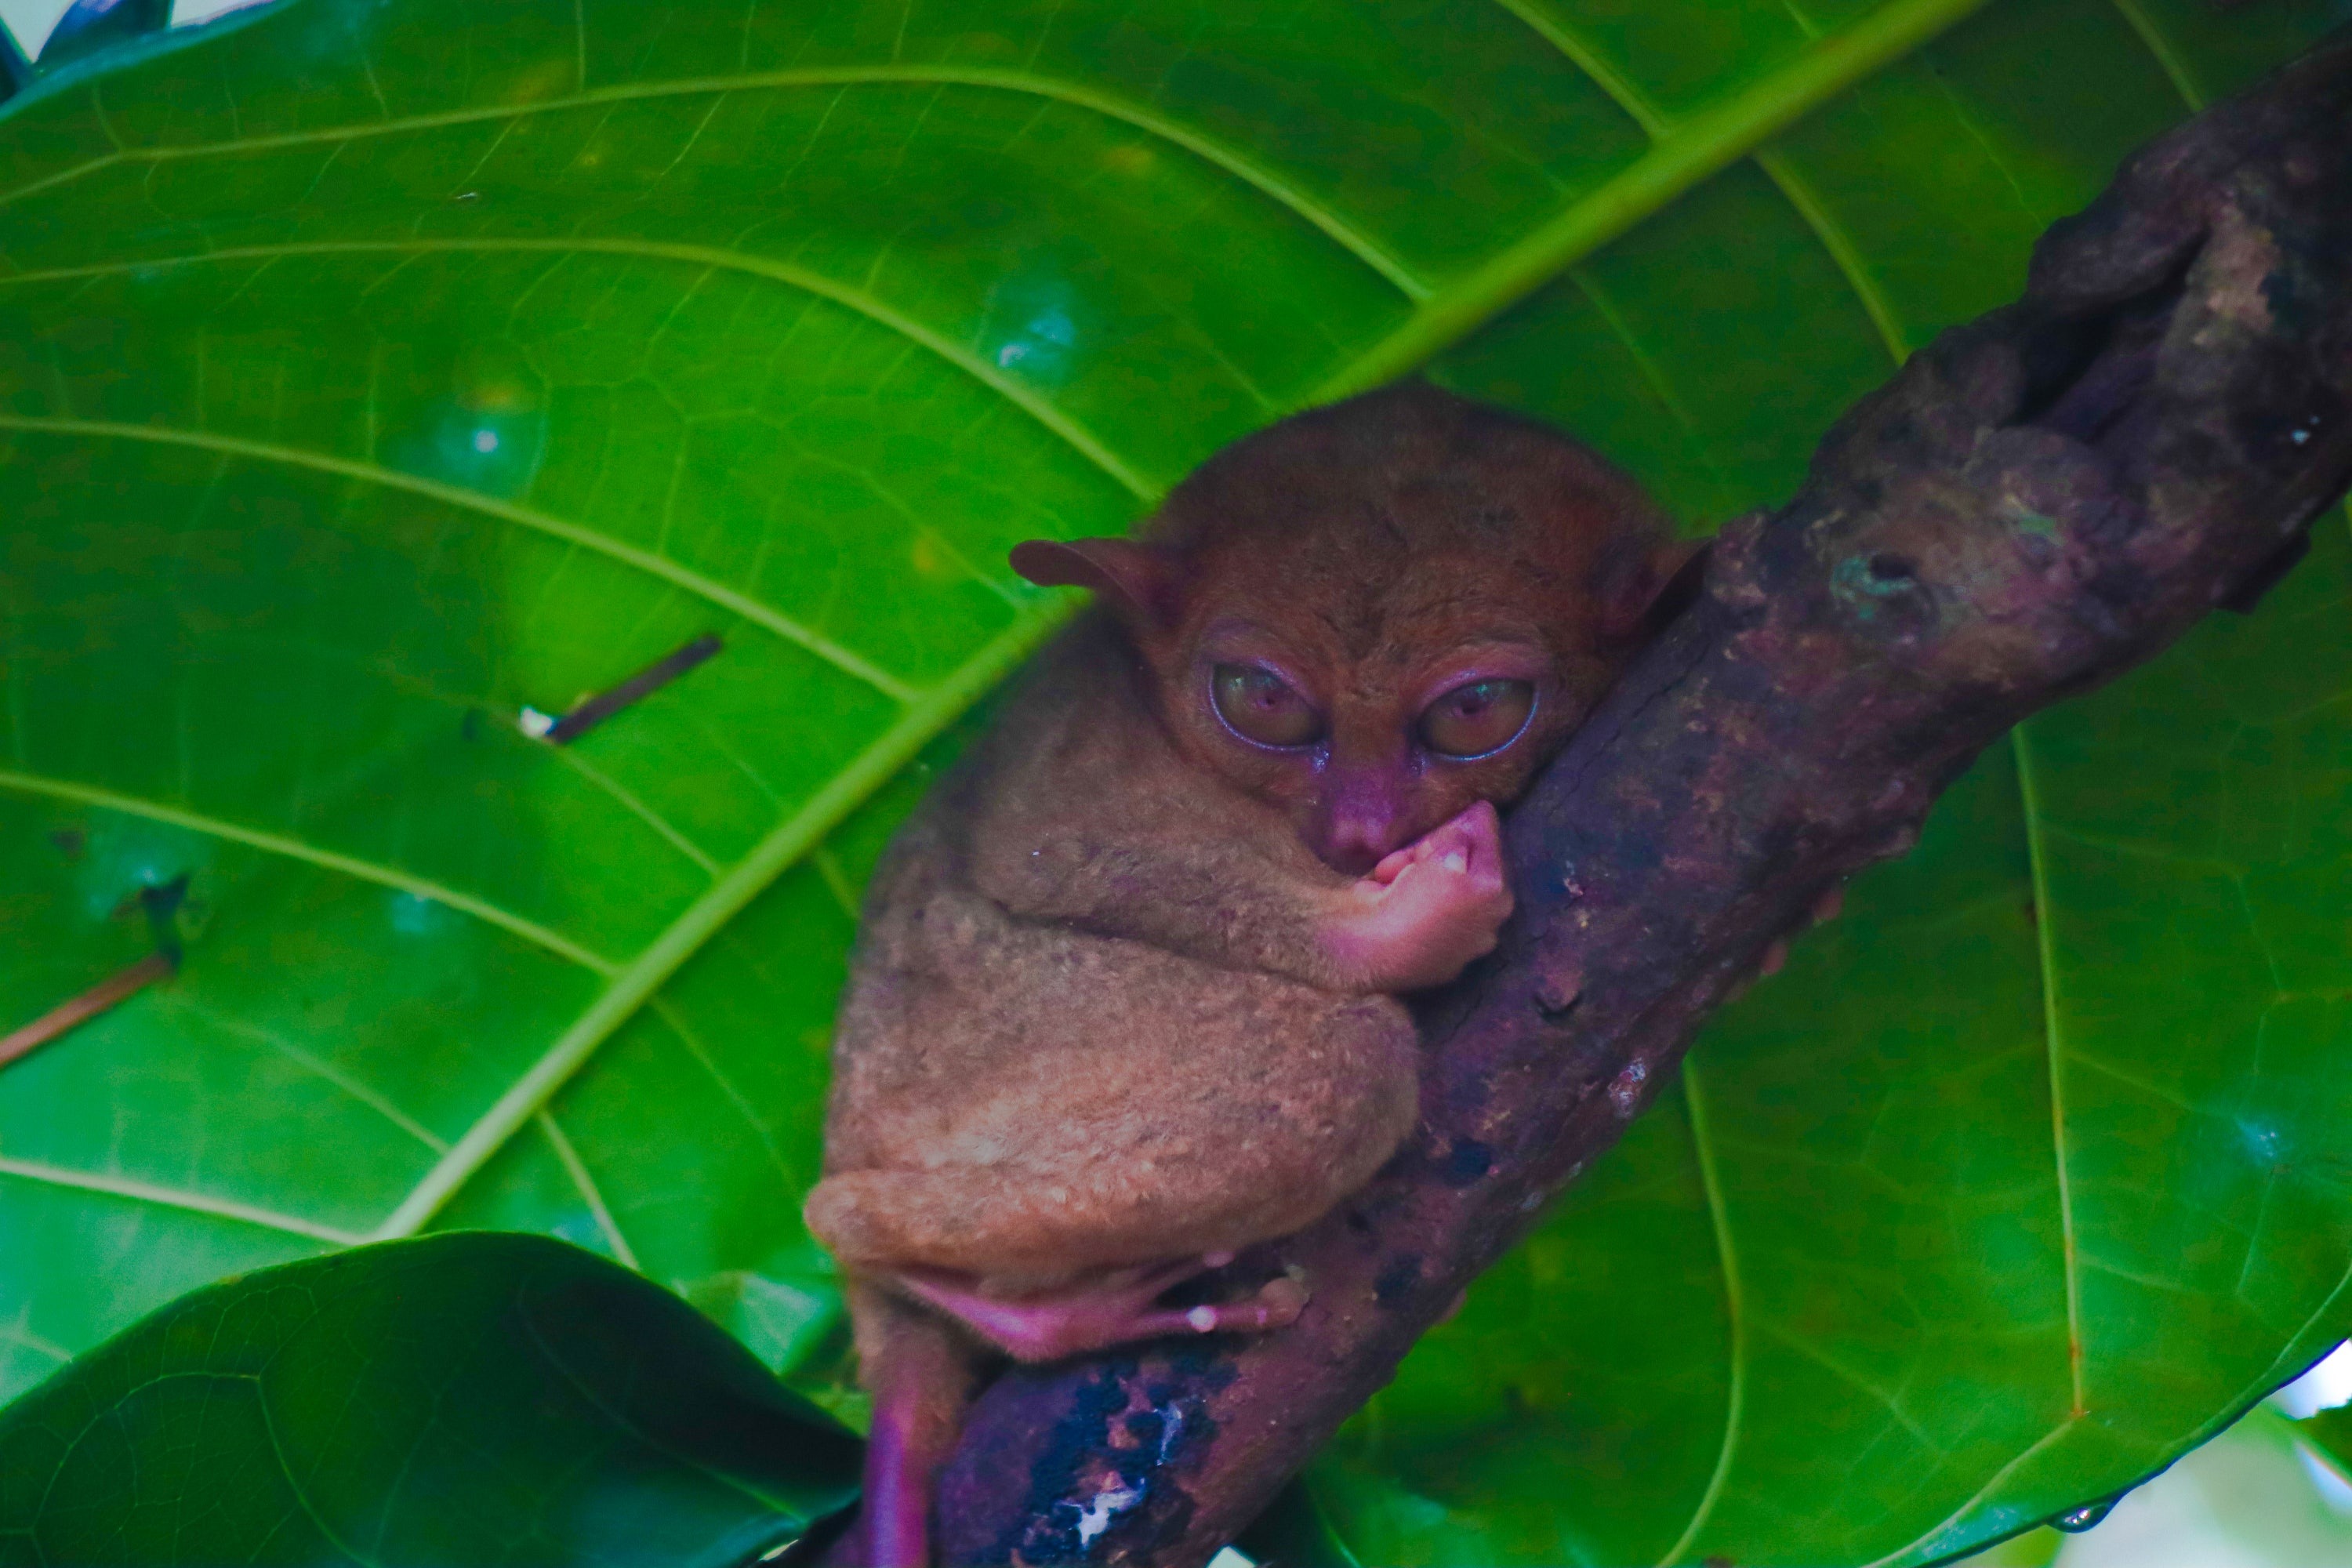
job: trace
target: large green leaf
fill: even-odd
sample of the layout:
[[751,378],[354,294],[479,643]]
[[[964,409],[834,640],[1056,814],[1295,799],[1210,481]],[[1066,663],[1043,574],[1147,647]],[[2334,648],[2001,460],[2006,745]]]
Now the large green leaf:
[[391,1243],[267,1269],[173,1303],[0,1414],[0,1561],[12,1564],[426,1563],[734,1564],[782,1550],[855,1497],[859,1444],[676,1298],[596,1256],[536,1237],[460,1235]]
[[[2033,234],[2093,193],[2128,147],[2314,36],[2333,5],[2280,0],[2222,18],[2197,0],[1604,0],[672,5],[651,0],[302,0],[64,69],[0,110],[0,1023],[34,1016],[139,955],[126,894],[189,872],[182,973],[0,1075],[0,1390],[22,1386],[176,1292],[231,1271],[439,1225],[501,1225],[570,1237],[679,1289],[812,1388],[838,1376],[839,1304],[796,1209],[814,1166],[824,1042],[862,868],[921,782],[920,754],[1048,627],[1060,606],[1008,577],[1003,551],[1024,535],[1115,531],[1215,445],[1300,404],[1410,368],[1562,420],[1612,451],[1697,526],[1789,492],[1828,419],[1936,330],[2013,293]],[[2036,724],[2026,773],[1989,763],[1916,858],[1872,882],[1844,930],[1732,1016],[1703,1053],[1688,1110],[1653,1117],[1353,1433],[1315,1484],[1334,1532],[1379,1560],[1928,1555],[2134,1479],[2342,1329],[2347,1208],[2328,1183],[2326,991],[2342,950],[2338,668],[2340,558],[2249,626],[2218,627],[2115,697]],[[726,651],[566,748],[517,731],[709,631]],[[2295,1179],[2263,1180],[2231,1118],[2243,1106]]]

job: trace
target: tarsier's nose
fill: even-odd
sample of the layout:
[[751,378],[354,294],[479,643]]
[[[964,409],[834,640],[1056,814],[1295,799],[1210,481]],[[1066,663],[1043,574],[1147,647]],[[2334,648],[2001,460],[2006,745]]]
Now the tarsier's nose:
[[1385,856],[1410,841],[1403,803],[1391,779],[1370,771],[1332,775],[1320,818],[1309,845],[1325,863],[1346,875],[1361,876],[1370,872]]

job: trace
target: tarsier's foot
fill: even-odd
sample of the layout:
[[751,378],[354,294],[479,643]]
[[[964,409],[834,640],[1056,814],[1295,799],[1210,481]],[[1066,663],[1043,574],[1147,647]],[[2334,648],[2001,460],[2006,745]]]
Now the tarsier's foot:
[[1360,973],[1370,988],[1396,993],[1450,982],[1468,963],[1492,950],[1500,926],[1513,910],[1513,900],[1504,870],[1498,814],[1490,802],[1479,801],[1454,818],[1382,859],[1357,887],[1349,908],[1322,932],[1327,948],[1344,967]]
[[1304,1289],[1286,1277],[1275,1279],[1245,1300],[1174,1308],[1156,1306],[1157,1299],[1178,1285],[1232,1260],[1230,1253],[1184,1258],[1149,1268],[1127,1279],[1040,1296],[1009,1299],[983,1294],[970,1275],[914,1268],[898,1271],[898,1282],[909,1294],[953,1318],[1016,1360],[1038,1363],[1166,1335],[1272,1330],[1294,1321],[1308,1298]]

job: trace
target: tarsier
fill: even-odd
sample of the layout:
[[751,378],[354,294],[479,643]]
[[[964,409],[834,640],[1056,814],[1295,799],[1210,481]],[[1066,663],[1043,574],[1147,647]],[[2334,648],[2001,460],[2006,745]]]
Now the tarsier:
[[845,1268],[863,1376],[876,1402],[858,1560],[883,1568],[926,1563],[932,1484],[977,1379],[1003,1357],[1042,1362],[1154,1336],[1278,1330],[1300,1314],[1314,1284],[1281,1274],[1276,1240],[1307,1226],[1366,1182],[1406,1138],[1417,1116],[1417,1037],[1399,994],[1446,982],[1490,948],[1511,906],[1496,816],[1580,722],[1647,635],[1662,593],[1690,553],[1635,484],[1558,432],[1414,382],[1296,416],[1225,448],[1179,486],[1134,538],[1023,543],[1011,562],[1031,582],[1092,588],[1097,602],[1038,657],[994,724],[900,831],[874,879],[836,1037],[824,1178],[806,1202],[807,1222]]

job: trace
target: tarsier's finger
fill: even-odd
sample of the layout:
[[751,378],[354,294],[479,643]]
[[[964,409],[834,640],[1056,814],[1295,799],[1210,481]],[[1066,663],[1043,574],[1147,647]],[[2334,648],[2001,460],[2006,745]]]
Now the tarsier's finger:
[[1453,826],[1459,827],[1459,840],[1464,851],[1462,865],[1457,868],[1472,872],[1483,878],[1500,878],[1502,860],[1499,817],[1491,803],[1481,799],[1458,816]]
[[1477,836],[1465,819],[1465,814],[1434,828],[1420,841],[1418,847],[1423,858],[1433,859],[1447,870],[1461,872],[1468,869],[1477,852]]

